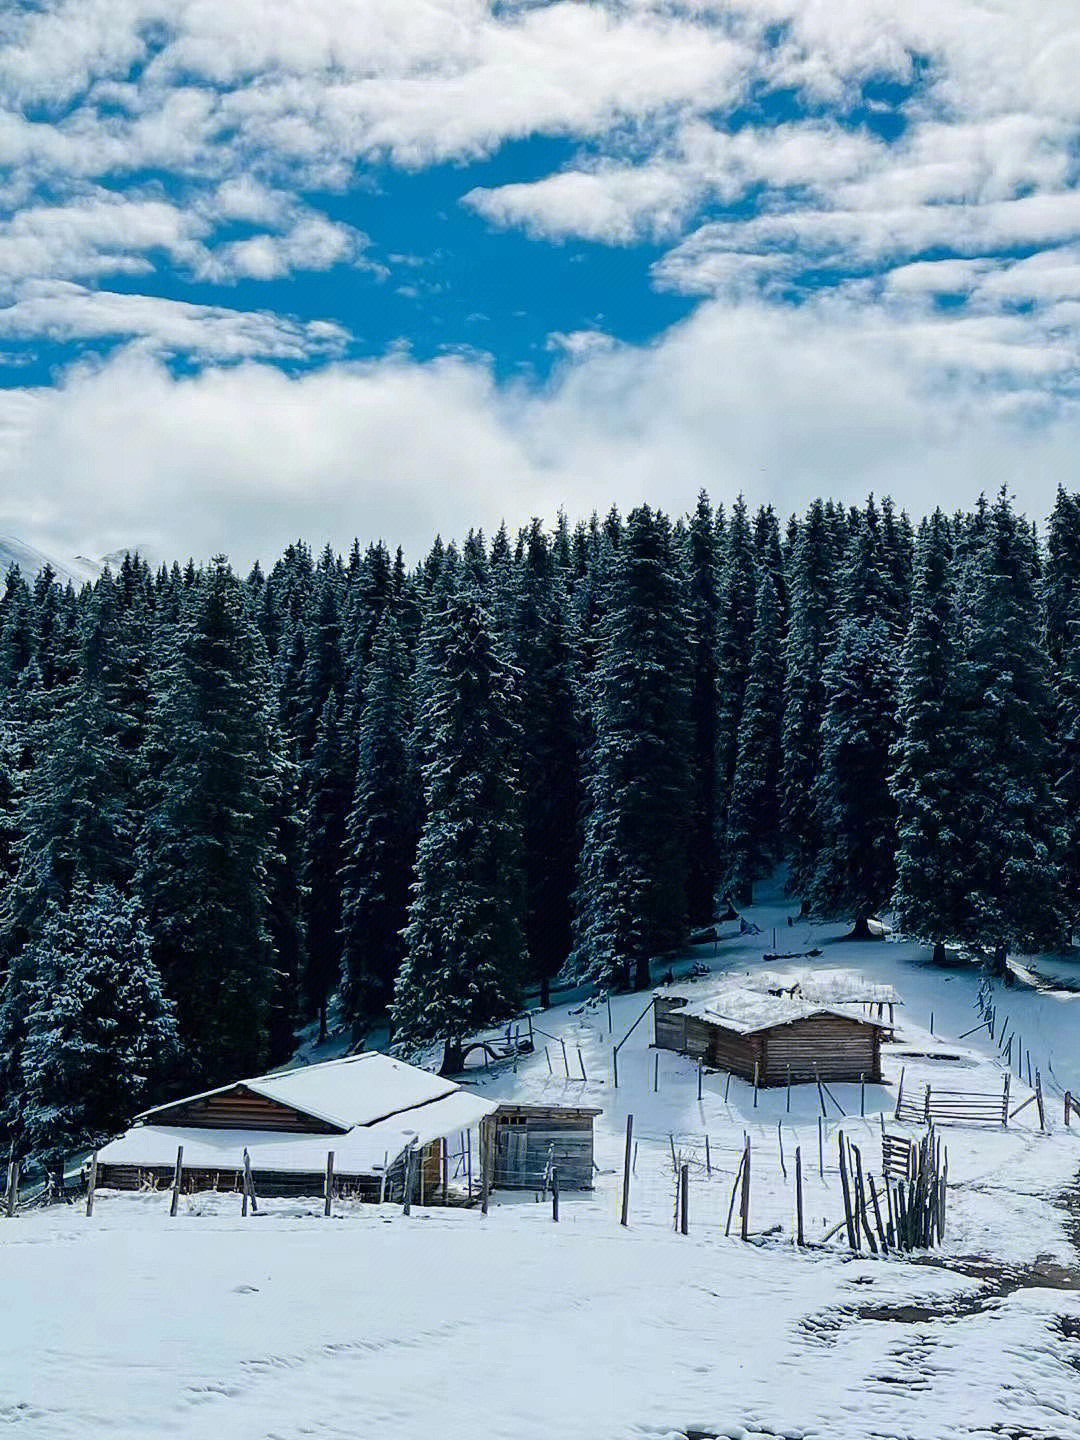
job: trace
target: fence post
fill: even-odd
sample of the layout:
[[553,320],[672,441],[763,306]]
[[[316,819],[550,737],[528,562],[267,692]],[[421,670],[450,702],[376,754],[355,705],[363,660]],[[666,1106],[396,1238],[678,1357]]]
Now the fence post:
[[905,1068],[902,1066],[900,1079],[898,1089],[896,1108],[894,1114],[894,1119],[899,1119],[900,1111],[903,1098],[903,1091]]
[[553,1166],[551,1173],[552,1203],[552,1218],[554,1222],[558,1222],[559,1218],[559,1193],[558,1170],[558,1166]]
[[791,1091],[791,1075],[790,1064],[787,1068],[786,1079],[786,1113],[790,1113]]
[[702,1101],[702,1064],[699,1058],[697,1076],[697,1097],[698,1101]]
[[796,1242],[801,1248],[805,1244],[804,1237],[803,1195],[802,1186],[801,1147],[797,1146],[795,1153],[795,1178],[797,1231]]
[[706,1132],[705,1139],[705,1145],[706,1167],[707,1175],[711,1175],[711,1166],[710,1145],[709,1136]]
[[327,1157],[325,1181],[325,1195],[324,1213],[328,1218],[332,1212],[332,1206],[334,1171],[334,1151],[329,1151]]
[[587,1083],[587,1076],[584,1064],[583,1057],[580,1045],[576,1047],[579,1061],[582,1081]]
[[1040,1072],[1036,1068],[1035,1075],[1035,1090],[1040,1123],[1040,1129],[1045,1132],[1046,1127],[1045,1118],[1044,1101],[1041,1086],[1041,1079]]
[[406,1148],[404,1168],[403,1203],[403,1215],[409,1216],[411,1211],[412,1170],[413,1160],[413,1149],[411,1144]]
[[178,1207],[178,1200],[182,1176],[183,1145],[178,1148],[174,1171],[169,1216],[176,1216]]
[[620,1223],[624,1227],[628,1225],[631,1172],[631,1147],[633,1127],[633,1114],[627,1114],[622,1203]]
[[780,1164],[784,1180],[787,1180],[787,1174],[784,1156],[782,1137],[782,1120],[778,1120],[778,1143]]
[[681,1169],[680,1225],[681,1232],[684,1236],[688,1234],[688,1200],[689,1166],[685,1163]]
[[560,1038],[560,1042],[562,1050],[562,1054],[564,1065],[565,1077],[569,1080],[569,1071],[565,1039]]
[[849,1246],[853,1251],[858,1249],[857,1236],[853,1225],[851,1199],[845,1152],[845,1138],[842,1131],[838,1134],[839,1156],[839,1166],[841,1179],[845,1217]]
[[659,1083],[659,1054],[657,1050],[654,1059],[654,1086],[653,1084],[654,1093],[658,1093]]
[[96,1185],[97,1173],[97,1152],[95,1151],[92,1155],[88,1180],[86,1210],[86,1215],[92,1217]]
[[1064,1096],[1064,1123],[1067,1129],[1070,1125],[1070,1114],[1072,1102],[1071,1094],[1067,1089]]
[[758,1099],[759,1075],[759,1061],[755,1058],[754,1067],[754,1087],[753,1106],[757,1109]]
[[257,1204],[249,1153],[246,1147],[243,1153],[244,1176],[247,1193],[250,1198],[251,1214],[254,1215],[258,1213]]
[[741,1237],[744,1241],[748,1239],[750,1195],[751,1143],[748,1135],[745,1146],[742,1179],[741,1210]]
[[1003,1128],[1007,1128],[1008,1122],[1008,1108],[1010,1085],[1010,1076],[1007,1070],[1004,1077],[1002,1122]]
[[612,1053],[613,1061],[613,1088],[618,1088],[618,1063],[617,1059],[618,1053],[617,1047],[613,1047]]
[[478,1151],[481,1169],[481,1212],[485,1217],[488,1213],[489,1197],[490,1172],[493,1168],[494,1162],[491,1130],[484,1120],[480,1120]]
[[860,1073],[860,1116],[865,1118],[865,1078],[864,1074]]
[[819,1167],[819,1178],[823,1181],[824,1176],[823,1159],[823,1123],[822,1116],[818,1115]]
[[8,1165],[5,1206],[7,1218],[13,1218],[16,1212],[19,1178],[19,1162],[13,1158]]

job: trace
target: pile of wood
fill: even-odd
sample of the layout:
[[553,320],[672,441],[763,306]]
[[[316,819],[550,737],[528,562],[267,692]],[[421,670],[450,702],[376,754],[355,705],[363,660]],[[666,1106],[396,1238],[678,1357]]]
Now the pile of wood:
[[931,1247],[944,1236],[948,1165],[947,1155],[931,1124],[918,1145],[912,1145],[908,1177],[896,1184],[893,1193],[896,1248],[907,1251]]
[[837,1229],[846,1229],[849,1247],[858,1253],[865,1242],[871,1254],[930,1248],[944,1236],[948,1156],[931,1125],[919,1143],[909,1143],[906,1165],[901,1162],[900,1151],[903,1142],[883,1134],[884,1193],[880,1196],[868,1166],[864,1168],[861,1153],[841,1132],[839,1136],[839,1159],[845,1218]]

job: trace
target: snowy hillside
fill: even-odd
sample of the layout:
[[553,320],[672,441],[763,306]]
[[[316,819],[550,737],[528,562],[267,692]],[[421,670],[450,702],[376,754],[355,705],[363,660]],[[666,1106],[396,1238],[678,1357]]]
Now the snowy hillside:
[[[235,1440],[366,1435],[449,1440],[649,1440],[700,1435],[949,1440],[963,1436],[1080,1437],[1079,1126],[1064,1130],[1061,1086],[1080,1090],[1076,1026],[1080,996],[1062,990],[997,992],[1045,1079],[1047,1133],[1032,1103],[1002,1128],[943,1126],[949,1157],[948,1225],[943,1249],[912,1261],[850,1256],[841,1234],[821,1243],[842,1215],[836,1159],[841,1130],[879,1171],[882,1117],[891,1131],[897,1079],[1000,1092],[1004,1068],[986,1031],[957,1039],[978,1022],[976,971],[931,967],[928,953],[910,944],[839,942],[835,928],[787,924],[788,906],[777,892],[749,913],[762,932],[697,948],[714,976],[762,967],[762,952],[821,948],[819,965],[895,986],[903,999],[881,1086],[858,1087],[833,1085],[819,1151],[816,1087],[762,1091],[718,1073],[703,1076],[681,1055],[653,1050],[647,1019],[620,1050],[619,1089],[612,1087],[611,1049],[642,1011],[647,996],[622,996],[607,1005],[574,1003],[536,1016],[538,1050],[527,1060],[471,1074],[484,1095],[599,1106],[596,1191],[562,1197],[558,1225],[532,1194],[494,1193],[489,1211],[338,1206],[327,1221],[320,1201],[264,1201],[257,1218],[241,1220],[239,1196],[192,1196],[170,1222],[166,1196],[101,1194],[91,1219],[76,1205],[0,1220],[0,1281],[10,1317],[0,1336],[0,1414],[19,1436],[88,1440],[227,1434]],[[723,1233],[744,1133],[752,1144],[751,1244]],[[675,1233],[672,1153],[691,1168],[688,1235]],[[801,1148],[809,1249],[793,1246],[793,1157]],[[626,1114],[636,1134],[628,1228],[618,1224]],[[1033,1093],[1013,1069],[1012,1096],[1017,1107]]]
[[48,564],[62,584],[70,583],[77,588],[98,578],[102,567],[91,560],[81,556],[66,560],[59,560],[9,535],[0,535],[0,574],[5,574],[13,565],[18,566],[24,577],[31,580]]

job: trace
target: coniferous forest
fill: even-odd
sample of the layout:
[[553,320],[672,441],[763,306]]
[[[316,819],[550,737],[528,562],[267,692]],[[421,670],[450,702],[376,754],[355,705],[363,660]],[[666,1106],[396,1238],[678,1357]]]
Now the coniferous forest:
[[611,988],[647,987],[654,962],[710,923],[725,896],[738,907],[780,859],[814,915],[849,918],[856,936],[885,908],[900,929],[932,945],[964,945],[1001,974],[1007,952],[1067,945],[1080,904],[1080,496],[1062,492],[1042,537],[1003,494],[966,515],[933,514],[915,528],[887,499],[853,510],[819,500],[797,518],[708,501],[677,521],[652,508],[435,545],[415,569],[380,543],[341,556],[294,545],[269,569],[238,576],[224,559],[154,572],[135,555],[81,591],[10,571],[0,599],[0,1137],[13,1154],[49,1161],[114,1131],[146,1104],[285,1062],[302,1024],[326,1025],[329,1004],[358,1041],[378,1026],[406,1048],[438,1043],[451,1070],[470,1031],[514,1014],[527,992],[545,1004],[557,975]]

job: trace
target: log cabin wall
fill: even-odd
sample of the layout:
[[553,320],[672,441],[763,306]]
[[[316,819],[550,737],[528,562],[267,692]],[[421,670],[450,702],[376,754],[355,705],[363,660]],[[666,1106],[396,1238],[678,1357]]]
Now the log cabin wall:
[[344,1134],[342,1127],[318,1120],[249,1090],[246,1086],[238,1085],[222,1093],[180,1103],[173,1107],[156,1111],[152,1117],[155,1124],[173,1126],[318,1134]]
[[817,1078],[826,1081],[858,1081],[861,1076],[873,1083],[880,1081],[880,1033],[875,1027],[839,1016],[821,1015],[763,1031],[764,1056],[761,1068],[761,1084],[771,1086],[786,1085],[789,1071],[792,1082],[801,1083],[813,1082]]
[[682,1052],[686,1050],[686,1017],[681,1013],[686,1004],[685,1000],[659,996],[654,997],[654,1038],[657,1047]]

